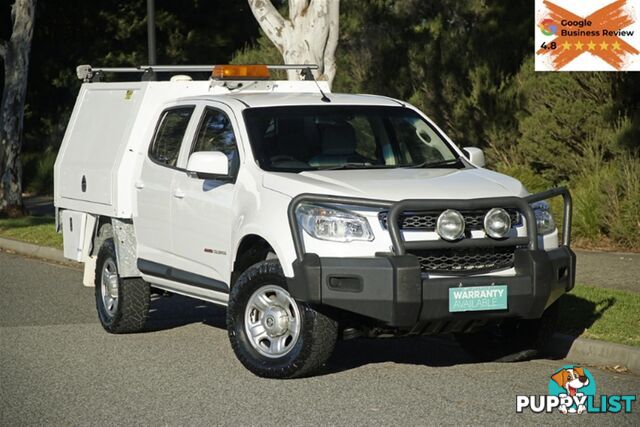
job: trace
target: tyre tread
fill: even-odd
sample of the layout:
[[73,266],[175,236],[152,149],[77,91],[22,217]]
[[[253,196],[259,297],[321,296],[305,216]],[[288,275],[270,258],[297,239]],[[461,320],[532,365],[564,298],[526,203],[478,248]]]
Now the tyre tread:
[[142,278],[130,278],[120,279],[118,300],[119,308],[114,317],[110,319],[105,319],[100,315],[101,305],[100,285],[102,265],[109,256],[116,261],[115,245],[112,238],[108,238],[103,243],[99,251],[96,266],[95,283],[96,303],[102,325],[106,331],[116,334],[134,333],[143,330],[147,320],[149,312],[150,298],[150,287]]
[[[244,306],[239,306],[246,292],[253,292],[252,286],[264,279],[278,280],[286,289],[286,281],[280,264],[277,260],[273,259],[260,262],[246,270],[238,279],[231,291],[229,298],[229,307],[227,311],[227,324],[230,342],[237,357],[244,366],[258,376],[273,378],[296,378],[303,377],[313,374],[324,365],[331,355],[336,344],[338,333],[337,323],[330,318],[305,304],[299,304],[303,321],[303,327],[307,328],[306,337],[296,360],[288,366],[277,367],[261,366],[257,364],[252,356],[244,348],[235,328],[236,319],[244,314]],[[305,331],[300,332],[305,336]]]

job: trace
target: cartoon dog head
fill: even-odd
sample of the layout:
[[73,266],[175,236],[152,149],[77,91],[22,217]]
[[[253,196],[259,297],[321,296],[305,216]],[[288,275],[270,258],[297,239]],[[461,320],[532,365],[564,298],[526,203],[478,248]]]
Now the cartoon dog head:
[[568,395],[574,396],[580,388],[587,386],[589,384],[589,380],[585,374],[583,368],[577,367],[563,369],[551,376],[551,379],[557,383],[561,387],[567,391]]

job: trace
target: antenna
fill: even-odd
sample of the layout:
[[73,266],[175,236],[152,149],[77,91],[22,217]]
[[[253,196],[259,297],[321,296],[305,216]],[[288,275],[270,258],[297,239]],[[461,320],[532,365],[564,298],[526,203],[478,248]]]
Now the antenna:
[[[304,78],[306,80],[313,80],[318,88],[322,96],[320,101],[327,102],[331,102],[331,101],[326,95],[321,88],[318,82],[313,74],[311,70],[311,66],[306,68],[302,69],[301,74]],[[317,69],[317,65],[316,68],[314,69]]]

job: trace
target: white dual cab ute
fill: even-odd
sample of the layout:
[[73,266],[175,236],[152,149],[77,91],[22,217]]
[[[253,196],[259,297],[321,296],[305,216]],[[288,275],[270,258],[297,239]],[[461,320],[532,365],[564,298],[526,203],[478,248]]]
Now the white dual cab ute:
[[[405,102],[381,96],[330,93],[327,83],[313,80],[312,66],[278,66],[299,69],[306,81],[269,81],[270,66],[213,66],[212,78],[196,81],[183,74],[212,69],[208,67],[147,66],[130,69],[95,69],[88,66],[77,67],[83,81],[55,166],[55,203],[66,257],[85,263],[84,284],[94,287],[100,323],[112,334],[143,331],[152,294],[176,293],[227,306],[227,325],[231,346],[244,366],[261,377],[288,378],[313,374],[328,360],[338,339],[398,335],[449,334],[479,357],[524,353],[541,348],[552,331],[558,312],[556,300],[574,286],[575,256],[570,248],[571,196],[562,187],[531,196],[518,180],[483,168],[485,159],[478,148],[459,148],[426,115]],[[562,196],[564,203],[561,239],[545,199]],[[142,82],[99,82],[105,74],[118,71],[142,73]],[[154,81],[148,77],[179,72],[168,81]]]

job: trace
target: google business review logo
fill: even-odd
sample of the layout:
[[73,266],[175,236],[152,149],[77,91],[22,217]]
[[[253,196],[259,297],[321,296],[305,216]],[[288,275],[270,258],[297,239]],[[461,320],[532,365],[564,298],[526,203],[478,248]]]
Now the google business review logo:
[[534,21],[535,45],[535,71],[640,71],[640,19],[636,18],[640,0],[535,0],[535,11],[536,17]]
[[548,19],[548,18],[541,21],[538,26],[543,34],[546,36],[549,36],[556,35],[558,31],[558,26],[552,19]]

